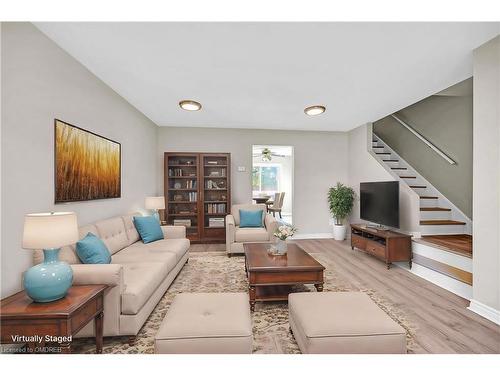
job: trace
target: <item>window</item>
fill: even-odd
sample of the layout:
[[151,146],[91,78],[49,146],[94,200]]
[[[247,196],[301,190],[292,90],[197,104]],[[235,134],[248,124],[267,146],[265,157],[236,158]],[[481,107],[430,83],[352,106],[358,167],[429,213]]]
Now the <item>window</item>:
[[252,172],[252,187],[253,192],[262,193],[272,194],[279,191],[280,165],[258,164],[254,164]]

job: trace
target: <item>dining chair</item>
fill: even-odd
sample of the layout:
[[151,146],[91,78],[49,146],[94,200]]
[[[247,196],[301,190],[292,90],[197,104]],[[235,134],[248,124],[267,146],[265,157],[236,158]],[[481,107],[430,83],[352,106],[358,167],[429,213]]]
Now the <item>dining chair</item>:
[[275,213],[278,212],[280,218],[282,218],[282,214],[281,213],[284,199],[285,193],[286,192],[282,192],[280,193],[276,193],[275,195],[275,199],[273,204],[270,208],[269,206],[268,212],[272,213],[273,215],[274,217],[275,215]]

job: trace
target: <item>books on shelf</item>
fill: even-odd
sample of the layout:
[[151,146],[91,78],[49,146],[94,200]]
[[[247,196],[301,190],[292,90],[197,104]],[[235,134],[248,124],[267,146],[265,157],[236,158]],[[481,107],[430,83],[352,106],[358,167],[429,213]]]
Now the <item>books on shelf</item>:
[[226,226],[225,225],[225,219],[223,218],[209,218],[209,227],[214,227],[218,228]]
[[197,192],[189,192],[188,195],[188,201],[192,202],[196,202],[197,200]]
[[174,226],[180,226],[191,227],[191,220],[189,219],[174,219],[173,222]]
[[222,213],[222,214],[226,213],[226,203],[220,203],[216,204],[207,204],[207,210],[206,212],[210,214],[215,214]]

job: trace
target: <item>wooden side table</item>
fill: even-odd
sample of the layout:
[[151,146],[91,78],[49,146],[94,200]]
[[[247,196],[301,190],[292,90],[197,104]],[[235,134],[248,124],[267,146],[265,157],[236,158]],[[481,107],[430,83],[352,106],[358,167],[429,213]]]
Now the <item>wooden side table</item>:
[[65,297],[57,301],[46,303],[35,303],[23,291],[1,300],[0,318],[1,322],[1,343],[27,343],[30,353],[50,351],[37,348],[60,347],[61,353],[71,353],[71,344],[73,336],[93,319],[95,323],[96,353],[102,353],[103,341],[103,306],[104,292],[108,285],[77,285],[71,287]]

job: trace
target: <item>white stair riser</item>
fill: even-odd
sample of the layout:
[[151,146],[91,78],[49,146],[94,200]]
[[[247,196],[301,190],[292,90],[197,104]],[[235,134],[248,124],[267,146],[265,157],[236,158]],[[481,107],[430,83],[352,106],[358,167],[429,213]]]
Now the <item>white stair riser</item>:
[[465,225],[420,225],[420,226],[421,235],[425,235],[446,234],[464,234],[465,232]]
[[439,199],[420,199],[420,207],[434,207],[439,206]]
[[420,220],[450,220],[451,218],[451,212],[449,211],[420,211]]

